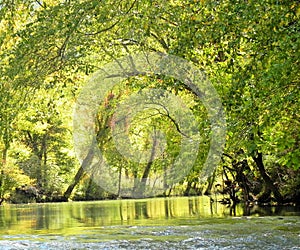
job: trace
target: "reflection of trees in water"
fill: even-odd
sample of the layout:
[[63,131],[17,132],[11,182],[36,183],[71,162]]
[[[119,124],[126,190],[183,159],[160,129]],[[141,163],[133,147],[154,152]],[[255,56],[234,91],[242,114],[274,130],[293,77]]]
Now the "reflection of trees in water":
[[196,210],[197,210],[196,204],[198,203],[195,203],[195,200],[188,200],[189,210],[189,214],[191,215],[195,215],[197,214]]
[[0,228],[9,228],[13,225],[16,224],[17,220],[17,210],[15,209],[7,209],[3,206],[1,207],[0,208]]
[[136,219],[145,218],[150,218],[150,216],[148,214],[147,206],[146,202],[136,202],[134,208],[135,206],[135,217]]
[[36,212],[36,219],[37,217],[36,224],[36,229],[42,229],[44,228],[49,229],[49,219],[50,217],[48,212],[47,214],[47,207],[38,207],[37,211]]
[[170,200],[166,199],[164,202],[165,212],[165,217],[166,219],[174,217],[172,207],[170,204]]
[[300,209],[299,207],[297,210],[297,207],[289,206],[255,206],[251,208],[248,208],[249,212],[247,215],[255,215],[266,216],[283,215],[288,215],[289,213],[293,213],[298,210],[299,213]]
[[134,219],[145,219],[149,218],[154,219],[171,219],[192,217],[210,217],[214,215],[221,215],[220,211],[222,211],[222,206],[216,203],[212,203],[209,198],[206,199],[202,197],[201,198],[197,197],[184,198],[180,197],[182,198],[150,199],[145,201],[141,201],[135,202],[130,200],[127,202],[131,202],[133,206],[126,207],[129,209],[119,208],[120,218],[121,221],[128,220],[128,214],[134,214]]
[[189,219],[197,221],[197,219],[222,217],[230,215],[235,216],[258,216],[256,215],[264,216],[277,215],[281,216],[294,214],[300,210],[294,207],[282,206],[271,207],[271,206],[260,207],[256,206],[244,208],[240,203],[235,207],[227,207],[217,202],[213,202],[207,197],[199,197],[181,198],[164,198],[141,200],[126,200],[95,202],[78,202],[70,203],[40,204],[17,207],[0,207],[0,229],[21,231],[23,232],[32,230],[67,230],[71,228],[95,227],[127,224],[132,226],[136,223],[146,225],[151,220],[163,224],[168,221],[173,220]]

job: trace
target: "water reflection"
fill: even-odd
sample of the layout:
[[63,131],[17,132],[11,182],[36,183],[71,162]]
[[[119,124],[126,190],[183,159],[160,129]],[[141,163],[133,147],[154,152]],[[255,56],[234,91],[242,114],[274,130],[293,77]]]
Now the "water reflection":
[[294,207],[262,207],[245,208],[238,206],[234,208],[227,207],[216,202],[212,202],[209,197],[204,196],[202,197],[189,197],[163,198],[139,200],[125,200],[107,201],[85,202],[54,203],[50,204],[7,205],[0,207],[0,229],[2,233],[29,233],[35,230],[44,230],[48,232],[54,231],[57,232],[62,231],[66,233],[77,228],[109,226],[112,225],[165,225],[170,224],[174,225],[187,224],[192,224],[196,225],[201,219],[208,218],[220,218],[232,215],[238,216],[249,215],[300,215],[300,210]]

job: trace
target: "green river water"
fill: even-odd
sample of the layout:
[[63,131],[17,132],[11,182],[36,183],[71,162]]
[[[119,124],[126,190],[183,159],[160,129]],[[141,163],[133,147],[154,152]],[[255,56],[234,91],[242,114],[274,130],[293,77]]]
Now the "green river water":
[[300,209],[296,207],[254,207],[247,211],[241,206],[237,206],[235,211],[217,202],[213,202],[207,197],[176,197],[174,198],[162,198],[135,200],[124,200],[38,204],[14,205],[7,204],[0,207],[0,249],[148,249],[266,249],[300,249]]

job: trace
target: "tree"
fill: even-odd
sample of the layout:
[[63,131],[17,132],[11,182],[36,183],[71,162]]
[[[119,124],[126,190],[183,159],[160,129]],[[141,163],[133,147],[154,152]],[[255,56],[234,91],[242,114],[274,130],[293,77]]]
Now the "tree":
[[[200,69],[204,71],[220,95],[226,109],[228,130],[225,154],[237,159],[227,159],[224,163],[232,165],[246,161],[250,169],[242,171],[241,176],[249,171],[253,177],[265,182],[258,199],[272,192],[277,202],[284,202],[300,184],[296,177],[294,182],[286,182],[288,174],[296,176],[299,170],[299,60],[299,5],[297,1],[284,1],[264,0],[260,2],[250,1],[161,1],[111,0],[104,2],[89,0],[59,2],[55,0],[37,1],[4,1],[0,2],[0,71],[1,75],[0,96],[0,128],[2,159],[2,169],[6,169],[6,162],[27,156],[14,157],[11,145],[21,144],[19,152],[26,143],[27,151],[37,156],[39,166],[47,166],[44,170],[37,168],[40,172],[34,177],[50,189],[49,180],[38,177],[70,168],[69,157],[61,152],[72,150],[68,140],[70,124],[65,126],[69,117],[64,114],[58,104],[73,105],[85,78],[105,64],[122,56],[142,51],[157,51],[179,56],[191,61]],[[150,87],[158,87],[175,94],[185,101],[194,115],[205,138],[199,150],[196,163],[179,186],[188,191],[199,184],[199,175],[209,147],[210,125],[203,105],[193,91],[179,81],[161,76],[142,77],[138,79],[131,78],[107,95],[107,102],[100,107],[96,125],[98,146],[105,152],[105,156],[119,175],[117,186],[126,180],[126,174],[135,176],[137,186],[156,175],[166,174],[178,152],[180,128],[168,111],[162,107],[140,116],[141,121],[135,120],[129,134],[135,149],[148,149],[151,164],[145,165],[124,159],[112,141],[112,124],[117,103],[134,93]],[[151,160],[151,149],[155,151],[155,142],[149,139],[154,128],[162,128],[167,138],[167,150],[161,159]],[[92,152],[87,152],[85,160],[77,168],[64,196],[69,198],[73,190],[84,176],[84,169],[93,165],[91,161]],[[213,180],[218,181],[223,170],[221,165]],[[167,177],[163,180],[165,186],[172,186]],[[237,179],[238,171],[233,170]],[[58,133],[65,135],[59,139]],[[46,127],[38,128],[39,123]],[[142,131],[141,136],[134,135]]]

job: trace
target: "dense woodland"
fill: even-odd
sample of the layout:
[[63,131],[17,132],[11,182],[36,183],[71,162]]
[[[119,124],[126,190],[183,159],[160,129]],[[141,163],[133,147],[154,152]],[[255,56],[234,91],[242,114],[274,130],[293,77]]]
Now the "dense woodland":
[[180,129],[171,112],[143,113],[130,125],[132,147],[138,150],[149,149],[156,147],[154,140],[149,140],[149,135],[157,128],[166,135],[166,147],[163,157],[147,163],[130,161],[119,153],[112,139],[113,115],[119,102],[146,88],[160,88],[175,94],[184,101],[198,123],[198,128],[203,138],[194,164],[183,180],[168,186],[167,179],[164,195],[195,195],[221,193],[232,202],[291,203],[300,203],[300,121],[299,117],[300,83],[300,6],[297,0],[238,0],[208,1],[204,0],[168,1],[134,0],[0,0],[0,133],[1,167],[0,178],[0,202],[38,202],[118,198],[119,194],[112,194],[97,184],[85,169],[90,161],[79,162],[75,154],[73,138],[73,109],[81,89],[92,74],[108,63],[122,56],[145,51],[160,52],[180,57],[190,61],[207,76],[220,96],[225,111],[227,127],[226,142],[222,159],[213,174],[203,183],[199,179],[209,148],[211,126],[205,108],[197,96],[180,81],[161,75],[130,77],[109,91],[95,118],[97,145],[115,172],[136,178],[134,187],[128,187],[126,198],[131,197],[134,192],[155,173],[163,174],[171,165],[181,148]]

